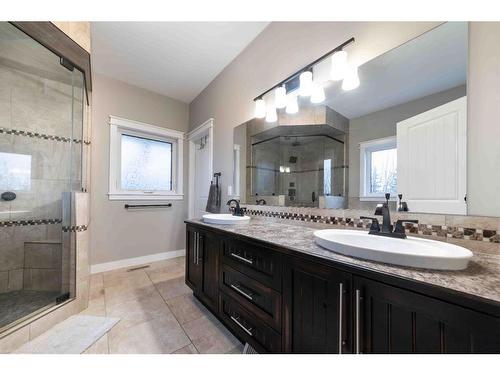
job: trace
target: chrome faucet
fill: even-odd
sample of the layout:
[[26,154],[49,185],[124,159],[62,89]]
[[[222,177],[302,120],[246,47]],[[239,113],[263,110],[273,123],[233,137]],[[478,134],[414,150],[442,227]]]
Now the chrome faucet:
[[383,236],[405,239],[406,237],[405,229],[403,223],[407,222],[412,223],[418,223],[418,220],[406,219],[397,220],[395,227],[393,227],[390,216],[389,204],[390,194],[386,192],[385,197],[387,202],[383,203],[377,204],[374,215],[382,215],[383,217],[382,227],[381,229],[377,218],[367,217],[363,216],[359,219],[368,219],[372,221],[371,228],[370,226],[369,234]]
[[[234,199],[230,199],[227,203],[228,206],[230,206],[230,211],[232,208],[232,215],[235,216],[244,216],[244,214],[246,210],[245,208],[240,207],[240,204],[238,200]],[[232,207],[231,204],[233,202],[237,203],[236,204],[236,206]]]

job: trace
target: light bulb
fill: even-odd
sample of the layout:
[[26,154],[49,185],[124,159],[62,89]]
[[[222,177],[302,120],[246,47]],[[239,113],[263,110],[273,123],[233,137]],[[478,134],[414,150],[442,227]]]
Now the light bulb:
[[298,112],[299,109],[298,106],[297,96],[295,95],[288,95],[287,98],[286,113],[290,114],[294,114]]
[[330,76],[331,80],[340,80],[344,79],[348,67],[347,58],[347,52],[341,50],[334,53],[331,58],[331,69]]
[[286,90],[285,86],[280,86],[275,89],[275,107],[278,108],[284,108],[286,105]]
[[346,71],[346,72],[342,85],[342,89],[346,91],[348,91],[356,88],[359,86],[360,82],[358,74],[358,68],[355,66],[350,66]]
[[256,100],[255,101],[255,117],[258,118],[264,118],[266,115],[266,105],[264,100],[262,99],[258,99]]
[[299,94],[302,96],[310,96],[311,94],[312,89],[313,85],[313,81],[312,80],[313,76],[311,71],[306,71],[302,73],[301,73],[299,77],[300,83]]
[[270,107],[267,109],[265,121],[268,122],[276,122],[277,120],[277,112],[275,107]]
[[290,173],[291,169],[290,171],[290,167],[285,167],[285,173]]
[[315,104],[322,103],[325,99],[325,92],[323,86],[319,84],[315,84],[312,91],[311,98],[311,103]]
[[284,173],[285,171],[285,167],[283,166],[281,166],[279,167],[280,173]]

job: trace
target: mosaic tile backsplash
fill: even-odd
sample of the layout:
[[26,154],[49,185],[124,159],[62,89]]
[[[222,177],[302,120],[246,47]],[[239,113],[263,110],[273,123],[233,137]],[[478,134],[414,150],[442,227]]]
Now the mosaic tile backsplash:
[[[442,215],[394,212],[390,215],[394,224],[398,219],[419,219],[419,224],[405,223],[406,234],[413,234],[478,241],[493,243],[500,243],[500,218],[451,215]],[[360,216],[369,216],[374,214],[370,211],[304,208],[250,205],[246,205],[247,215],[256,216],[271,217],[280,219],[336,225],[364,229],[369,229],[372,221],[359,219]]]

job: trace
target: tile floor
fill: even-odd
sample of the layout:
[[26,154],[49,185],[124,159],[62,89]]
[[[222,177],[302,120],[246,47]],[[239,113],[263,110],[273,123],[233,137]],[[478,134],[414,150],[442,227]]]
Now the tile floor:
[[192,292],[184,283],[185,257],[171,259],[148,264],[149,267],[132,271],[122,269],[91,275],[89,307],[81,314],[118,317],[122,320],[84,353],[92,354],[149,354],[164,353],[185,354],[206,353],[217,354],[241,353],[243,348],[241,343],[201,304],[193,297]]

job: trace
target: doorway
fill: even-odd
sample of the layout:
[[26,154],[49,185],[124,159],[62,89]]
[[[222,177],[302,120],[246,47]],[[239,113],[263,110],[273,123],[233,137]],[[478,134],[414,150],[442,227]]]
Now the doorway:
[[194,218],[201,217],[205,212],[209,189],[213,173],[213,119],[209,119],[204,123],[188,134],[189,148],[189,207],[188,218]]

